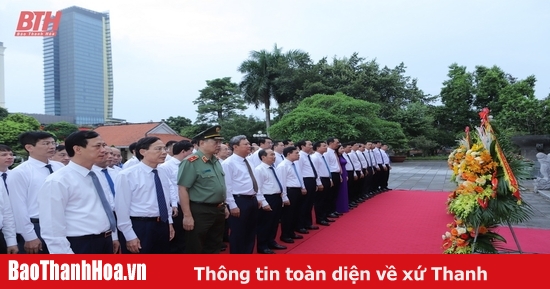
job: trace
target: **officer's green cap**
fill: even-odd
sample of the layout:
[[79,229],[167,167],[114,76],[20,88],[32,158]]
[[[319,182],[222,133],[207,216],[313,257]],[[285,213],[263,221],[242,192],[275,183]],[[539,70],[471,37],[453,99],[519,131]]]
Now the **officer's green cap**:
[[193,139],[198,140],[210,139],[223,140],[223,138],[220,134],[221,126],[217,125],[216,125],[200,133],[193,137]]

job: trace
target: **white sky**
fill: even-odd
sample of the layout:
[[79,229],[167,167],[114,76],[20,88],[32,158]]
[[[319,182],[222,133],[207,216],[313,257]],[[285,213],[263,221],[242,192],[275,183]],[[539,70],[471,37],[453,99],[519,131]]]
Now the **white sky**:
[[[275,43],[284,50],[299,49],[309,53],[316,62],[323,57],[349,57],[354,51],[368,60],[375,59],[380,66],[396,67],[402,61],[407,67],[406,75],[417,78],[420,89],[431,95],[439,94],[443,81],[447,79],[448,66],[455,62],[473,72],[475,65],[496,66],[520,79],[533,75],[537,77],[536,96],[542,99],[550,94],[550,0],[494,0],[490,1],[466,0],[399,0],[374,1],[370,0],[314,0],[222,0],[182,1],[164,0],[149,1],[139,0],[1,0],[0,5],[0,40],[7,48],[5,52],[5,80],[6,106],[10,112],[44,113],[42,37],[15,37],[14,34],[20,11],[57,11],[74,5],[100,12],[109,11],[111,18],[114,82],[114,117],[126,119],[130,122],[160,121],[171,116],[183,116],[196,120],[196,108],[192,103],[208,80],[227,77],[238,83],[243,78],[236,68],[248,57],[250,50],[271,50]],[[244,113],[263,117],[263,112],[252,108]]]

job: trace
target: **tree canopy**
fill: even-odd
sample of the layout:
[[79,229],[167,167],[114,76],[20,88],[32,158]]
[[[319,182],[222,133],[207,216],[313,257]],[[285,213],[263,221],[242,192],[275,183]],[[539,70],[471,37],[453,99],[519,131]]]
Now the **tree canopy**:
[[343,142],[352,140],[363,141],[379,139],[395,148],[402,148],[407,147],[407,140],[400,125],[394,122],[384,120],[379,117],[380,105],[356,99],[341,93],[331,95],[317,94],[305,99],[291,112],[283,117],[269,129],[270,136],[275,138],[308,139],[313,141],[326,139],[330,137],[337,137]]
[[240,94],[239,88],[237,84],[232,82],[230,77],[225,77],[206,81],[207,85],[204,89],[200,90],[200,96],[193,102],[197,107],[198,116],[196,121],[199,123],[219,123],[234,114],[247,108],[243,99]]

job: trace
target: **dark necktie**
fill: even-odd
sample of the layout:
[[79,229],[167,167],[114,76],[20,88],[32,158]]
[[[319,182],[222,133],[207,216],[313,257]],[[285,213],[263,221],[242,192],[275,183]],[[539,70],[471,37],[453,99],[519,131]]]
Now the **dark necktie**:
[[101,201],[104,210],[109,220],[110,226],[111,231],[115,231],[116,227],[116,223],[114,215],[110,205],[109,204],[106,198],[106,197],[99,180],[96,174],[92,171],[90,171],[89,174],[91,177],[97,193]]
[[304,188],[303,181],[298,172],[296,168],[295,163],[292,163],[292,166],[298,180],[299,180],[301,188]]
[[369,166],[369,162],[366,157],[363,151],[362,154],[367,164],[367,168]]
[[349,160],[352,167],[353,171],[355,171],[355,166],[354,168],[353,162],[352,162],[350,157],[349,154],[346,154]]
[[356,158],[357,157],[361,167],[361,171],[363,168],[362,163],[359,158],[358,154],[355,150],[354,153],[356,154]]
[[324,155],[321,155],[322,158],[326,166],[328,174],[329,174],[329,178],[331,174],[331,173],[330,169],[326,160],[324,157]]
[[273,173],[277,182],[281,193],[283,192],[283,189],[279,179],[273,167],[274,166],[270,166],[269,168]]
[[157,199],[161,221],[166,222],[168,219],[168,213],[164,192],[161,181],[160,180],[157,169],[153,169],[155,185],[156,187]]
[[377,165],[377,163],[375,163],[375,159],[373,155],[372,156],[372,152],[370,149],[368,153],[369,157],[369,158],[373,167],[376,167]]
[[284,162],[284,158],[285,159],[283,155],[281,155],[282,162],[283,160]]
[[251,167],[247,159],[244,159],[244,161],[247,167],[247,169],[251,178],[253,184],[253,188],[254,192],[258,193],[258,186],[255,178]]
[[7,173],[3,172],[5,173],[2,173],[2,176],[6,190],[6,191],[8,194],[9,196],[9,191],[7,185],[6,178],[7,180]]
[[317,179],[318,176],[315,168],[310,157],[310,155],[307,155],[307,157],[308,159],[314,174],[314,177]]
[[110,188],[113,195],[114,196],[115,194],[114,183],[111,177],[108,172],[107,168],[103,168],[105,169],[100,170],[104,173],[107,180]]
[[44,165],[46,166],[44,167],[48,168],[50,174],[54,172],[53,171],[51,164]]

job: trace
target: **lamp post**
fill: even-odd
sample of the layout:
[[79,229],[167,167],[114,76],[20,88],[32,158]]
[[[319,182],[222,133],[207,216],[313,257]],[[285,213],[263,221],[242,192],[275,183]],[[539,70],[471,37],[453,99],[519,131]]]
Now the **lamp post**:
[[266,134],[261,131],[256,132],[258,133],[253,134],[253,137],[256,138],[263,138],[267,137],[267,134]]

